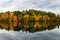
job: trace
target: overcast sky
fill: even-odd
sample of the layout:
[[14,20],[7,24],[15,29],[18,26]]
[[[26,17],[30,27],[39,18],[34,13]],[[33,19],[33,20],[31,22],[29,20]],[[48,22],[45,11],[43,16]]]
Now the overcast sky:
[[37,9],[47,11],[51,11],[56,13],[56,14],[60,13],[60,0],[0,0],[0,12],[3,11],[12,11],[17,10],[21,10],[25,9],[23,10],[28,9]]

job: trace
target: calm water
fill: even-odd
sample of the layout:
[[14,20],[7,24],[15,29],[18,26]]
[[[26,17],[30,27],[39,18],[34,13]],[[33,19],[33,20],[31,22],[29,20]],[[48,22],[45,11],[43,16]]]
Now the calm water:
[[[60,26],[56,25],[56,27],[55,27],[53,25],[52,26],[49,26],[50,28],[48,29],[48,28],[44,28],[43,26],[42,30],[40,30],[41,29],[41,26],[39,30],[36,31],[36,30],[34,32],[32,32],[28,30],[28,31],[26,29],[23,31],[23,28],[22,27],[20,31],[7,31],[3,29],[3,30],[2,29],[0,30],[0,40],[60,40]],[[37,23],[35,25],[37,25]],[[25,25],[27,25],[26,23]],[[24,23],[23,26],[24,26]],[[32,25],[32,24],[31,24]],[[26,26],[27,27],[27,26]],[[34,27],[34,26],[33,27]],[[52,27],[52,28],[51,27]],[[39,31],[40,30],[40,31]]]
[[6,23],[8,22],[1,22],[0,25],[0,40],[60,40],[60,26],[58,26],[59,24],[59,22],[19,22],[17,25],[14,21],[14,23],[12,22]]

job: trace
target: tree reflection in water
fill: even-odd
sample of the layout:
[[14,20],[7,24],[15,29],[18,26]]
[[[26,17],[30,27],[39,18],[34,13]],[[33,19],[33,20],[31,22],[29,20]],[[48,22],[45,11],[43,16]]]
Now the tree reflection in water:
[[27,32],[27,31],[32,32],[43,31],[47,30],[51,30],[57,27],[55,26],[58,26],[60,24],[57,22],[19,22],[18,24],[14,25],[15,21],[14,23],[10,22],[11,23],[7,22],[0,22],[0,29],[12,30],[16,31],[20,31],[21,30]]
[[20,31],[20,30],[24,31],[28,32],[26,31],[33,32],[41,31],[54,29],[57,25],[59,29],[59,26],[58,26],[60,23],[60,18],[59,14],[57,15],[53,14],[55,13],[42,11],[36,10],[31,9],[29,10],[17,11],[13,11],[9,12],[11,11],[6,12],[2,13],[4,12],[0,13],[0,29],[12,30],[16,31]]

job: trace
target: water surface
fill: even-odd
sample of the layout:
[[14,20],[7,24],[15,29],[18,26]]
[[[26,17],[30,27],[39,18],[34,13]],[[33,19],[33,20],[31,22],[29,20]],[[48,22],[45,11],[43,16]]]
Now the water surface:
[[[0,34],[0,40],[60,40],[60,27],[58,23],[51,23],[53,24],[49,23],[44,23],[34,22],[36,23],[30,22],[32,23],[25,23],[21,24],[20,22],[19,26],[15,27],[13,24],[10,24],[10,26],[17,28],[17,29],[12,28],[14,29],[13,30],[6,28],[8,29],[5,28],[4,30],[4,26],[7,27],[9,27],[7,25],[9,24],[5,24],[5,26],[3,22],[1,25],[2,30],[1,28],[0,31],[1,31]],[[19,31],[17,27],[21,27],[20,28]],[[3,25],[3,26],[2,27],[2,25]],[[12,25],[13,25],[14,26],[12,26]],[[32,27],[32,28],[31,29],[31,27]],[[29,28],[30,28],[30,29],[29,30]]]

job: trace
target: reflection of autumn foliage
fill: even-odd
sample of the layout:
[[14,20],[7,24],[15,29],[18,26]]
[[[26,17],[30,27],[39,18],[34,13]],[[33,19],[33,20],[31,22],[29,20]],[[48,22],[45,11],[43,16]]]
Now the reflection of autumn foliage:
[[26,10],[21,12],[19,11],[15,11],[2,13],[0,15],[0,27],[3,29],[12,30],[16,30],[14,29],[19,30],[20,30],[20,29],[24,31],[30,31],[31,32],[36,31],[40,31],[44,29],[44,30],[48,29],[52,29],[56,26],[60,24],[60,19],[59,15],[55,15],[54,13],[50,12],[41,11],[30,9],[32,10]]
[[14,26],[17,26],[18,20],[17,21],[17,16],[14,16]]

